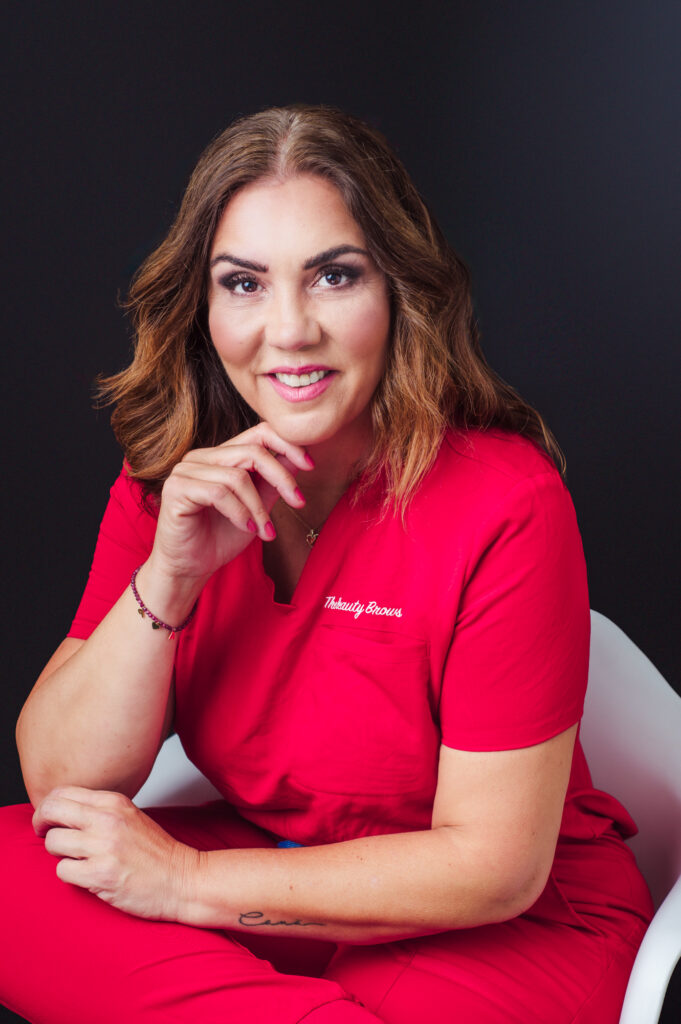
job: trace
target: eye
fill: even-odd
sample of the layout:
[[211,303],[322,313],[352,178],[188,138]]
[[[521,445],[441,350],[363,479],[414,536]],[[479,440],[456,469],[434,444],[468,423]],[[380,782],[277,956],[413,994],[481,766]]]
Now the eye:
[[219,284],[232,293],[238,296],[250,295],[255,294],[260,286],[256,280],[250,275],[242,273],[235,273],[224,276],[219,279]]
[[318,279],[318,283],[325,289],[337,289],[348,285],[354,282],[360,276],[361,271],[354,267],[346,266],[332,266],[323,268]]

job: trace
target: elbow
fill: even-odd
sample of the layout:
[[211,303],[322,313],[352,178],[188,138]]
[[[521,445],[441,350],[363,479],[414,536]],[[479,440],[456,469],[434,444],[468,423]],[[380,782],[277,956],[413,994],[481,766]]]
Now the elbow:
[[15,731],[15,738],[23,781],[30,802],[35,810],[45,796],[61,782],[63,773],[58,770],[49,760],[47,753],[31,734],[30,723],[27,719],[26,704],[18,719]]
[[499,873],[490,893],[490,900],[487,919],[480,923],[498,923],[518,917],[527,912],[538,900],[546,887],[550,874],[552,862],[537,859],[523,865],[514,871],[505,871]]
[[46,797],[53,787],[42,782],[36,773],[30,773],[22,767],[22,773],[24,785],[28,796],[28,800],[35,810],[37,809],[42,800]]
[[512,849],[512,844],[490,846],[488,837],[477,837],[462,848],[460,844],[461,834],[456,830],[448,830],[451,838],[458,840],[457,859],[459,870],[450,880],[458,891],[449,904],[454,910],[454,919],[447,923],[450,928],[472,927],[503,922],[525,914],[537,901],[546,887],[552,867],[556,843],[523,844],[521,848]]
[[30,747],[26,742],[23,716],[25,710],[21,711],[15,730],[15,739],[24,785],[31,803],[35,809],[45,793],[40,785],[39,772],[34,769],[33,760],[30,756]]
[[125,773],[120,770],[120,766],[115,763],[108,767],[95,762],[91,765],[81,757],[66,757],[63,752],[45,750],[29,732],[21,714],[16,727],[16,740],[23,781],[30,802],[35,809],[54,788],[65,786],[76,786],[94,790],[118,792],[133,799],[149,775],[151,765],[134,765]]
[[18,718],[15,730],[15,739],[23,781],[31,804],[36,808],[42,799],[57,785],[44,744],[37,740],[32,726],[30,702],[30,697],[22,709]]
[[16,728],[16,741],[23,781],[30,802],[36,810],[40,803],[58,783],[55,779],[54,773],[49,771],[49,767],[45,764],[44,759],[36,757],[32,751],[31,746],[21,734],[21,718]]

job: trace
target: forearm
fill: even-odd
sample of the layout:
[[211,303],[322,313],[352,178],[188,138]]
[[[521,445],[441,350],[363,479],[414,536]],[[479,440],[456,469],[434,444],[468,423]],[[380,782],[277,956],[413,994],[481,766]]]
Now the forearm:
[[449,827],[429,831],[369,837],[326,846],[294,849],[213,851],[199,854],[194,867],[185,874],[179,920],[193,925],[274,934],[296,935],[357,944],[382,942],[507,919],[524,911],[538,895],[535,882],[505,878],[486,854]]
[[[169,640],[167,630],[152,628],[150,619],[139,617],[137,604],[129,587],[89,638],[65,663],[39,680],[24,706],[17,727],[17,741],[27,790],[34,804],[56,785],[73,784],[95,789],[113,789],[132,796],[149,772],[161,741],[171,686],[177,640]],[[145,566],[140,573],[140,591],[157,615],[181,616],[194,597],[193,593],[171,595],[168,587],[161,588]]]

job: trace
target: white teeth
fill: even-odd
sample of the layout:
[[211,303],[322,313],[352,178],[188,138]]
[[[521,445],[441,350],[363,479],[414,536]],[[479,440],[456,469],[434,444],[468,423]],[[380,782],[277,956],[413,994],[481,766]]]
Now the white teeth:
[[284,373],[274,373],[275,378],[289,387],[297,388],[304,387],[316,383],[324,378],[331,371],[320,371],[322,370],[309,373],[304,373],[300,375]]

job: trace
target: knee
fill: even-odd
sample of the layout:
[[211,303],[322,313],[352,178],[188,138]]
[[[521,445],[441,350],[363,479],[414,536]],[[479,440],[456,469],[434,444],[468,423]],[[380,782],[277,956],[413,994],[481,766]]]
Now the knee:
[[37,866],[39,873],[46,870],[54,871],[54,859],[47,853],[43,839],[35,834],[32,823],[34,809],[29,803],[0,807],[0,884],[4,891],[5,899],[13,900],[12,892],[18,897],[23,882],[28,882],[34,875]]
[[34,810],[30,803],[0,807],[0,846],[4,846],[7,842],[20,841],[24,839],[36,839],[32,824]]

